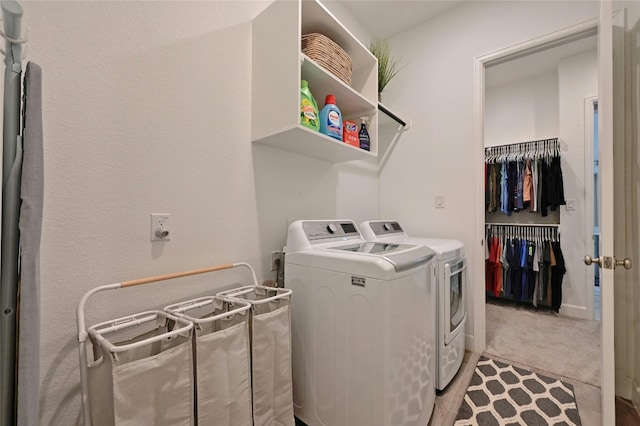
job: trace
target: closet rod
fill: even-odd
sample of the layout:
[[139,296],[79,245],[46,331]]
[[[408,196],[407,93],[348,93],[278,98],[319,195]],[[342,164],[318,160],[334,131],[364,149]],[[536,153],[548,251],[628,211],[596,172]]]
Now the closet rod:
[[378,110],[384,113],[392,119],[404,127],[406,127],[406,122],[397,116],[392,112],[382,105],[382,104],[378,103]]
[[504,226],[525,227],[553,227],[557,228],[561,225],[557,224],[534,224],[512,223],[495,223],[491,222],[493,223],[485,223],[486,226]]
[[557,143],[559,142],[559,138],[555,137],[557,138],[552,138],[536,140],[529,141],[523,142],[512,143],[500,145],[494,145],[489,147],[485,147],[485,149],[497,148],[504,147],[511,147],[515,146],[531,144],[544,143]]

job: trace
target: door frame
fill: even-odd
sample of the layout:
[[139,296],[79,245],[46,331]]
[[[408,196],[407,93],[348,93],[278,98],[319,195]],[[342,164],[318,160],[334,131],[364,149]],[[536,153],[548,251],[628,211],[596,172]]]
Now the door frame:
[[[594,143],[593,106],[598,100],[598,96],[593,96],[584,98],[584,127],[585,133],[584,137],[585,145],[584,152],[585,162],[584,167],[585,179],[591,178],[590,183],[585,182],[585,204],[586,208],[585,215],[585,236],[593,235],[594,225],[595,220],[594,213],[594,203],[596,190],[593,180]],[[594,288],[595,284],[593,271],[588,269],[587,278],[590,282],[591,291],[587,291],[586,298],[586,306],[589,317],[588,319],[595,320],[595,299]],[[594,238],[585,238],[584,253],[591,253],[594,247]]]
[[[520,43],[474,58],[474,119],[473,130],[475,175],[479,178],[475,179],[476,199],[475,203],[476,215],[475,237],[479,244],[473,246],[473,257],[478,261],[474,262],[472,276],[479,277],[485,277],[484,254],[485,250],[484,243],[485,216],[484,201],[484,132],[485,106],[485,68],[557,46],[597,34],[599,19],[596,18]],[[474,302],[471,311],[473,319],[473,344],[470,349],[480,354],[486,349],[486,336],[485,287],[483,282],[472,285],[472,295],[469,299]]]

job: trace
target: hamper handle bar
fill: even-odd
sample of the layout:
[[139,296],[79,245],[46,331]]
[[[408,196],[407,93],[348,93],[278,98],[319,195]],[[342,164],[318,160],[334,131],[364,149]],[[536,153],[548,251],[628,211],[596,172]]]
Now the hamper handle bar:
[[277,293],[273,296],[269,296],[264,299],[256,300],[252,300],[248,302],[254,305],[259,305],[277,300],[288,297],[292,294],[292,290],[283,288],[277,288],[255,285],[257,286],[246,286],[233,289],[222,292],[217,295],[219,296],[229,298],[234,298],[234,297],[250,293],[256,289],[264,290],[267,292],[271,291]]
[[144,278],[125,281],[121,282],[121,287],[127,287],[139,285],[178,278],[211,272],[219,271],[233,268],[237,264],[225,264],[212,267],[203,268],[167,274],[163,275]]
[[186,302],[168,306],[164,308],[164,311],[178,317],[186,319],[197,324],[203,324],[208,323],[222,319],[226,319],[236,314],[243,314],[250,309],[251,306],[249,302],[225,298],[217,296],[221,301],[236,304],[241,303],[243,306],[210,317],[202,318],[196,318],[186,314],[185,311],[199,308],[210,305],[214,303],[214,298],[209,297],[205,297]]

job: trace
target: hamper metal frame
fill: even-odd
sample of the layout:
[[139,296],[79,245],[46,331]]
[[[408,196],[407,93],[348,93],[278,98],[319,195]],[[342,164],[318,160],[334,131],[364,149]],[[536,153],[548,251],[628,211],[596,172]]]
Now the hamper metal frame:
[[[84,426],[91,426],[91,409],[89,403],[88,391],[89,387],[88,378],[87,352],[86,345],[89,334],[85,318],[85,305],[90,298],[97,293],[109,290],[114,290],[184,277],[229,269],[240,267],[248,268],[251,273],[254,284],[257,285],[257,280],[255,272],[251,266],[244,262],[233,263],[179,272],[104,285],[94,288],[83,295],[78,305],[76,313],[78,336],[78,349],[80,369],[81,393],[81,398]],[[135,343],[124,346],[114,346],[109,349],[112,353],[133,348],[139,344]],[[111,328],[114,330],[118,329],[117,320],[111,320]],[[135,322],[128,321],[119,327],[124,328],[126,324],[135,326]],[[183,330],[176,330],[172,333],[178,334],[183,332]]]

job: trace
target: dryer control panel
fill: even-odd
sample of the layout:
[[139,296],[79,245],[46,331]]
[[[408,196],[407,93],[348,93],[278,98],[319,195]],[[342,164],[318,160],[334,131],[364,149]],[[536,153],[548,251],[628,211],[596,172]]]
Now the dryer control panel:
[[355,224],[350,221],[308,221],[303,223],[303,229],[308,240],[311,241],[331,239],[348,237],[359,238],[360,234]]
[[376,236],[381,236],[397,234],[403,234],[403,230],[399,223],[395,221],[385,221],[373,222],[368,222],[371,229]]

